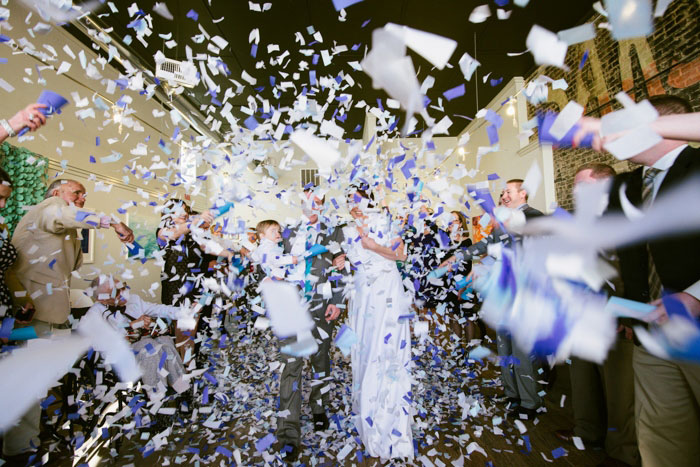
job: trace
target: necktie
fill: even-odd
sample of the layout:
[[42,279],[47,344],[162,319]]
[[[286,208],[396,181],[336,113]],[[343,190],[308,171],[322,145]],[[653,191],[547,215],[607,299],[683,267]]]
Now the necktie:
[[[656,269],[654,261],[649,248],[649,244],[647,242],[648,268],[648,274],[649,296],[650,301],[653,301],[661,297],[661,293],[662,287],[661,280]],[[642,191],[642,206],[647,207],[653,203],[654,183],[655,177],[662,171],[655,168],[648,168],[644,174],[642,182],[643,186]]]
[[[310,256],[305,259],[305,291],[306,295],[310,295],[313,289],[313,285],[308,278],[311,272],[313,259]],[[307,231],[307,238],[305,247],[307,251],[311,248],[312,244],[311,239],[311,233]]]

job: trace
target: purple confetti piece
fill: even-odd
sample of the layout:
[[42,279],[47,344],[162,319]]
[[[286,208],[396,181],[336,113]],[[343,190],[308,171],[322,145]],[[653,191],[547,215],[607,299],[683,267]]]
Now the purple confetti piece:
[[589,56],[589,51],[587,48],[584,53],[582,57],[581,61],[579,65],[579,70],[582,70],[586,63]]
[[491,123],[498,128],[502,127],[503,121],[502,117],[492,110],[488,109],[485,117],[484,117],[487,121]]
[[415,169],[416,165],[415,161],[414,159],[410,159],[406,161],[406,162],[401,168],[401,170],[405,178],[407,179],[411,178],[412,174],[411,175],[411,170]]
[[222,454],[228,458],[231,458],[233,455],[231,451],[227,449],[222,446],[217,446],[216,451],[217,452]]
[[334,7],[336,11],[340,11],[340,10],[361,2],[362,0],[332,0],[333,2]]
[[465,85],[463,82],[462,84],[448,90],[443,93],[443,96],[449,101],[462,96],[464,95],[466,90]]
[[256,119],[252,116],[249,116],[244,122],[245,126],[251,131],[254,131],[258,126],[259,125]]
[[387,344],[390,339],[392,335],[390,332],[389,334],[387,334],[384,338],[384,343]]
[[276,440],[276,437],[272,433],[266,434],[266,436],[255,442],[256,452],[261,453],[268,449]]
[[197,21],[198,19],[198,14],[195,10],[191,9],[186,15],[186,17],[192,19],[193,21]]
[[499,139],[498,133],[498,129],[497,127],[493,125],[489,125],[486,129],[490,144],[492,146],[497,143],[498,143]]
[[498,180],[500,178],[497,173],[492,173],[487,176],[487,178],[489,181]]
[[502,83],[503,79],[502,77],[498,79],[491,79],[490,82],[491,87],[495,87]]

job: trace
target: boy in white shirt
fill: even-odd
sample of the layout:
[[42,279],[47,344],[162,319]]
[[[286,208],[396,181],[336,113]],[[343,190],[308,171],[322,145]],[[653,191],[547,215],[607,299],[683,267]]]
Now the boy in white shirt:
[[259,245],[251,255],[252,262],[259,263],[266,277],[281,280],[286,278],[289,272],[291,265],[295,265],[299,262],[297,256],[289,255],[285,255],[281,244],[282,238],[280,224],[274,220],[265,220],[258,223],[256,227],[256,231],[260,242]]

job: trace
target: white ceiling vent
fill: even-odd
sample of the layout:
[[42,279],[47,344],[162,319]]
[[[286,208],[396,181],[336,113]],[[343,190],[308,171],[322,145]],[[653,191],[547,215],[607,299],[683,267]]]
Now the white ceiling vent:
[[172,85],[182,86],[190,88],[194,87],[198,81],[196,68],[192,63],[185,61],[180,61],[164,58],[156,62],[156,78],[167,81]]

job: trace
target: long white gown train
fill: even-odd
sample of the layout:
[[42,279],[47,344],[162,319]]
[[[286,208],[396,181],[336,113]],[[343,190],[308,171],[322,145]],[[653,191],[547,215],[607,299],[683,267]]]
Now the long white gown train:
[[[409,320],[411,299],[404,290],[396,263],[361,247],[356,227],[346,227],[345,237],[349,244],[348,257],[357,270],[354,276],[354,294],[351,298],[350,311],[350,326],[358,336],[358,343],[352,348],[353,398],[354,423],[367,452],[372,456],[384,459],[397,458],[413,458],[414,454],[412,439],[411,346]],[[370,226],[383,226],[381,237],[374,232],[368,235],[384,247],[398,235],[392,235],[387,222],[379,217],[369,221]]]

